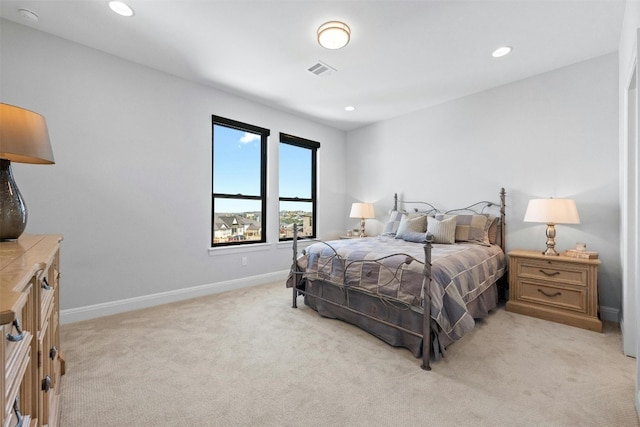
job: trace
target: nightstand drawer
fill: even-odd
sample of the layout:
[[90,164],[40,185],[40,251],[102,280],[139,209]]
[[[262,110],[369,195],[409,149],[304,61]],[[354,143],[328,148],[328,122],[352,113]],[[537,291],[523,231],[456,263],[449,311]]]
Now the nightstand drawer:
[[543,284],[534,282],[524,281],[519,282],[519,291],[518,300],[555,307],[565,310],[569,310],[583,313],[587,313],[587,292],[585,287],[562,287],[547,283]]
[[517,274],[519,278],[539,279],[548,282],[555,282],[583,286],[587,286],[588,273],[588,269],[580,266],[576,266],[563,263],[531,260],[518,262],[518,269]]

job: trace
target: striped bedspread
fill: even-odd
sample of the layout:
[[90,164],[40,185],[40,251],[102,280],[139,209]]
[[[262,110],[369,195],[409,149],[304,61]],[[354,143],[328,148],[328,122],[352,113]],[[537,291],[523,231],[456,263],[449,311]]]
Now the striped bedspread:
[[[421,308],[423,304],[423,291],[424,245],[387,237],[372,237],[360,239],[339,240],[323,243],[319,242],[307,247],[304,258],[299,259],[298,266],[309,280],[320,279],[334,283],[339,286],[356,287],[371,294],[383,296]],[[466,306],[504,274],[506,267],[505,255],[498,245],[486,246],[469,243],[458,243],[453,245],[433,244],[432,257],[432,283],[430,288],[431,304],[431,316],[450,339],[456,341],[473,329],[475,322]]]

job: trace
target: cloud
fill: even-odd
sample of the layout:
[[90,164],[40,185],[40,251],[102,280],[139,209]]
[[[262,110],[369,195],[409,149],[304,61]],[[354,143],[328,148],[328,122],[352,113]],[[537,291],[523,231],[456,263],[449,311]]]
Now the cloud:
[[246,144],[256,140],[260,140],[260,135],[256,134],[249,133],[245,132],[243,136],[239,139],[242,144]]

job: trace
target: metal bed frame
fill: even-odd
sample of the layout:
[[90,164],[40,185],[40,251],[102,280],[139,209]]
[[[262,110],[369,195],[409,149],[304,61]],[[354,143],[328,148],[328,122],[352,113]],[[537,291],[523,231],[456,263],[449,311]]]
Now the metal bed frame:
[[[417,331],[388,321],[350,306],[348,294],[357,290],[345,285],[343,290],[345,294],[344,303],[339,303],[317,295],[311,295],[312,297],[342,310],[403,332],[418,339],[422,340],[422,360],[421,369],[430,370],[431,350],[435,325],[431,317],[430,311],[423,308],[431,306],[430,288],[432,278],[431,274],[432,264],[432,241],[427,241],[424,245],[424,260],[419,260],[407,254],[392,254],[379,259],[351,261],[344,269],[345,277],[349,265],[360,262],[377,263],[391,256],[402,255],[413,261],[423,264],[423,293],[424,297],[421,324]],[[304,278],[305,272],[299,271],[297,267],[298,253],[297,244],[298,240],[297,227],[294,223],[293,252],[292,267],[290,273],[293,277],[292,296],[292,308],[297,308],[297,295],[307,295],[306,289],[302,289],[297,286]],[[460,209],[456,209],[444,212],[444,214],[454,214],[463,212],[480,214],[497,203],[487,201],[481,201]],[[500,191],[500,224],[499,245],[505,252],[505,203],[506,193],[504,187]],[[427,212],[440,212],[434,206],[426,202],[418,202],[400,201],[395,193],[394,198],[394,210],[398,210],[398,204],[427,204],[430,208]],[[404,304],[381,295],[376,295],[380,300],[397,304]],[[328,246],[335,251],[331,245],[322,241],[317,241]],[[347,319],[340,319],[351,323]]]

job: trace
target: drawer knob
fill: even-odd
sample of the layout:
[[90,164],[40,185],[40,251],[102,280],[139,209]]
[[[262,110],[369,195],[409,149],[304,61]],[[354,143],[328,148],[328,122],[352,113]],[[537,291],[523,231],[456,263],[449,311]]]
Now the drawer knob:
[[549,277],[552,277],[560,274],[560,271],[548,272],[542,269],[539,269],[539,273],[540,272],[545,275]]
[[558,291],[552,294],[552,293],[545,292],[544,290],[540,289],[538,289],[538,293],[539,292],[545,296],[550,297],[554,297],[562,295],[560,291]]
[[50,350],[49,356],[51,360],[55,360],[56,356],[57,356],[58,351],[56,347],[57,346],[53,346]]
[[19,402],[19,398],[17,397],[16,397],[14,402],[13,409],[16,416],[18,422],[17,423],[15,427],[22,427],[23,425],[23,415],[21,414]]
[[47,392],[50,390],[52,381],[50,376],[48,374],[42,381],[42,386],[41,384],[42,391]]
[[42,289],[46,290],[50,290],[51,288],[51,286],[49,285],[46,277],[44,277],[41,284]]
[[19,319],[15,319],[12,323],[13,326],[18,333],[17,335],[12,335],[8,333],[6,335],[6,339],[11,342],[16,342],[21,341],[24,337],[25,335],[21,328],[20,322]]

